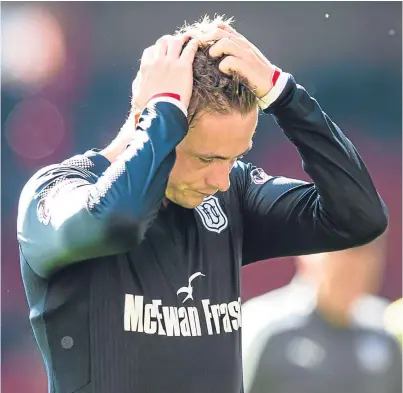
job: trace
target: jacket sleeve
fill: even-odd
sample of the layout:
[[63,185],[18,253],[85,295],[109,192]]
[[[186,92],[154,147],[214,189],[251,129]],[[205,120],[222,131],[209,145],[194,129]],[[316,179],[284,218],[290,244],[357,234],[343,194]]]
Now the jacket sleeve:
[[104,157],[93,152],[74,157],[60,164],[47,167],[36,173],[25,186],[20,197],[17,224],[17,234],[21,252],[27,262],[39,276],[48,277],[60,268],[73,263],[98,257],[126,252],[141,241],[148,226],[159,210],[165,191],[169,175],[175,161],[175,147],[184,137],[188,129],[187,119],[183,111],[173,103],[165,102],[158,102],[143,111],[133,139],[123,154],[112,164]]
[[370,242],[385,231],[388,219],[386,207],[379,195],[364,164],[352,143],[321,109],[316,100],[309,96],[304,88],[296,84],[292,76],[287,74],[288,80],[279,98],[264,112],[272,114],[276,121],[290,141],[295,145],[302,159],[304,169],[313,181],[312,183],[281,177],[273,177],[266,175],[262,169],[238,161],[234,172],[237,189],[241,191],[241,195],[244,232],[243,247],[245,264],[268,258],[308,254],[345,249]]

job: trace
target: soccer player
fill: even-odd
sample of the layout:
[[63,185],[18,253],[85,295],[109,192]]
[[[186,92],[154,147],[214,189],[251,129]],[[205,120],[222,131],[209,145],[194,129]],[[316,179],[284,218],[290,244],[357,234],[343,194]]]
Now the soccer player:
[[297,274],[290,284],[250,300],[243,305],[243,321],[242,334],[245,393],[400,393],[402,389],[402,355],[398,340],[384,329],[383,317],[388,305],[388,300],[370,294],[378,288],[384,253],[384,238],[382,237],[369,244],[343,251],[304,256],[297,259]]
[[[133,85],[132,111],[119,135],[104,151],[93,150],[40,170],[28,181],[20,197],[18,227],[22,274],[30,309],[30,320],[45,362],[51,392],[120,393],[239,393],[242,389],[240,287],[240,266],[267,258],[342,249],[370,242],[387,228],[387,213],[363,162],[352,144],[292,76],[276,67],[244,37],[232,29],[229,22],[218,18],[188,26],[173,36],[165,36],[144,51],[138,74]],[[263,170],[241,160],[242,156],[251,149],[260,107],[266,113],[274,116],[280,127],[299,152],[312,183],[268,175]]]

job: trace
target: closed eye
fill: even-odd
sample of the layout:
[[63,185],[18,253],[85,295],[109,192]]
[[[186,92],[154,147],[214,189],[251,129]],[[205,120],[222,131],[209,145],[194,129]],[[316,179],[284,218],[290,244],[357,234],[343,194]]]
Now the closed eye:
[[213,160],[213,158],[205,158],[199,157],[200,161],[206,164],[211,163]]
[[[215,157],[207,158],[199,157],[199,160],[204,163],[207,164],[212,163],[214,159],[226,160],[227,159],[219,158],[213,158]],[[243,155],[242,155],[230,160],[231,162],[234,161],[241,159],[245,156]]]
[[252,146],[251,146],[238,156],[234,158],[222,156],[221,155],[209,154],[197,155],[199,159],[200,160],[204,163],[210,163],[214,160],[227,161],[231,161],[241,159],[248,153],[249,153],[252,148]]

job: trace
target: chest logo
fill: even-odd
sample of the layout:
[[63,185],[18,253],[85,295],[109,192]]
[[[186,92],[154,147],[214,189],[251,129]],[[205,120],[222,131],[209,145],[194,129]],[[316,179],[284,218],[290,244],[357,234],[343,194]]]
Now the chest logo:
[[180,295],[178,294],[185,293],[187,294],[182,303],[184,303],[189,299],[195,300],[193,298],[193,292],[192,281],[196,278],[200,276],[204,276],[202,277],[206,276],[200,272],[197,272],[192,275],[189,278],[187,287],[181,287],[177,292],[178,297]]
[[201,219],[203,224],[207,230],[218,233],[221,233],[228,225],[228,220],[221,207],[218,198],[214,196],[210,196],[203,201],[200,205],[195,208]]

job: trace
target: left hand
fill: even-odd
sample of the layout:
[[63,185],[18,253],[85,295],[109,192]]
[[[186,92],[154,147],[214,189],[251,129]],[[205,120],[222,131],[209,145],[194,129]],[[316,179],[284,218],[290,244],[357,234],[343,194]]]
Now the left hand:
[[220,71],[229,75],[236,73],[248,80],[251,88],[254,89],[255,94],[258,98],[262,98],[273,88],[272,77],[276,67],[251,43],[247,39],[232,28],[227,26],[222,27],[213,29],[198,37],[201,42],[207,42],[216,41],[211,47],[209,51],[210,56],[217,57],[226,56],[219,64]]

